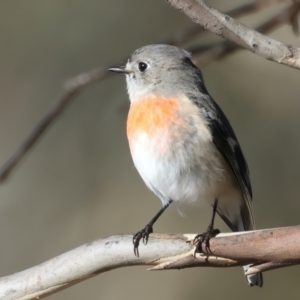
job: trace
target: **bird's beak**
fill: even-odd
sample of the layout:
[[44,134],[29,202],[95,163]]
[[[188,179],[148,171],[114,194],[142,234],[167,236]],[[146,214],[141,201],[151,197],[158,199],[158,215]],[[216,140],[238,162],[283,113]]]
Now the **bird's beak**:
[[119,73],[124,74],[129,74],[130,72],[131,71],[127,70],[125,66],[119,66],[121,67],[117,67],[109,68],[108,71]]

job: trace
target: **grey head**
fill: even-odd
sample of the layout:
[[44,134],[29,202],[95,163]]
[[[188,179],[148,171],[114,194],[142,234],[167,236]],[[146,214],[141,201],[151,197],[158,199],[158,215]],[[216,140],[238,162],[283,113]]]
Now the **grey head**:
[[127,88],[130,99],[132,101],[141,97],[152,95],[169,96],[181,94],[186,94],[192,91],[199,91],[199,88],[203,86],[202,76],[200,71],[191,61],[191,53],[173,46],[165,45],[149,45],[138,49],[134,52],[128,60],[125,66],[108,69],[111,71],[126,74]]

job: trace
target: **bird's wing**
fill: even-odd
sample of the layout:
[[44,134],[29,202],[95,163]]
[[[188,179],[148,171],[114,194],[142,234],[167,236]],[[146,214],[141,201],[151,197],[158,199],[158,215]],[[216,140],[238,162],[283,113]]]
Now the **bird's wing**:
[[[189,58],[184,58],[183,63],[187,70],[192,70],[190,83],[192,82],[195,86],[195,90],[193,90],[189,93],[187,93],[188,98],[196,104],[204,117],[206,118],[209,126],[210,126],[214,143],[226,162],[227,162],[240,188],[244,203],[241,208],[241,217],[243,222],[244,230],[250,230],[254,228],[254,222],[252,204],[252,192],[248,167],[240,146],[233,130],[230,124],[222,110],[209,94],[204,84],[201,72],[192,62]],[[238,231],[238,225],[231,222],[220,214],[220,215],[227,225],[234,231]]]
[[[232,171],[241,191],[246,207],[241,209],[241,213],[245,230],[252,229],[254,226],[254,221],[252,213],[252,191],[249,172],[248,166],[243,154],[241,148],[234,132],[228,120],[223,112],[216,102],[211,97],[209,100],[210,108],[210,112],[213,111],[213,113],[207,113],[206,115],[208,119],[209,125],[212,131],[213,141]],[[232,223],[230,227],[235,226]]]

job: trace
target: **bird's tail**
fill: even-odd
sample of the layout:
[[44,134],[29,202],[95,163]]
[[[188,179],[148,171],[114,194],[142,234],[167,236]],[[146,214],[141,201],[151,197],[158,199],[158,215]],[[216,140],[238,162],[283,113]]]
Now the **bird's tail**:
[[[220,216],[233,232],[242,231],[247,231],[254,230],[255,227],[254,224],[253,218],[248,207],[245,204],[241,206],[240,214],[238,218],[232,219],[231,220],[220,211],[217,211]],[[262,287],[263,285],[263,278],[262,273],[255,273],[257,274],[246,275],[246,278],[248,283],[251,287],[254,286]],[[245,273],[248,270],[251,265],[248,265],[243,267]]]
[[[248,207],[247,208],[245,204],[241,206],[241,217],[237,225],[237,231],[248,231],[253,230],[255,229],[254,220],[252,215]],[[254,274],[248,275],[246,277],[249,286],[255,286],[262,287],[263,285],[263,278],[262,273],[258,273]],[[248,270],[251,265],[245,265],[247,266],[243,266],[244,272]]]
[[[262,273],[258,273],[254,274],[248,275],[246,277],[247,281],[250,286],[255,286],[262,287],[263,285],[263,278]],[[252,265],[248,265],[243,267],[245,273],[249,268]]]

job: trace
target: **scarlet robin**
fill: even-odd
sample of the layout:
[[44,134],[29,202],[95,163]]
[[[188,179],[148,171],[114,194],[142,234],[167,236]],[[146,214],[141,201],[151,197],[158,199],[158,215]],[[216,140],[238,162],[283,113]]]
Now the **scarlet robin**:
[[[213,207],[213,216],[206,232],[195,237],[198,252],[203,242],[208,245],[210,237],[214,234],[213,225],[216,211],[232,231],[254,230],[254,222],[252,206],[252,191],[247,164],[236,136],[230,124],[222,110],[209,94],[204,84],[201,71],[192,63],[190,53],[173,46],[163,45],[149,45],[136,50],[129,59],[125,66],[108,69],[114,72],[126,74],[127,88],[131,103],[127,121],[127,133],[132,157],[136,168],[146,184],[162,201],[163,207],[145,227],[133,236],[134,254],[139,255],[138,249],[141,238],[147,244],[149,234],[153,232],[153,224],[170,204],[189,204],[197,202],[209,202]],[[247,276],[248,285],[263,286],[262,273]],[[249,266],[243,267],[246,271]]]

